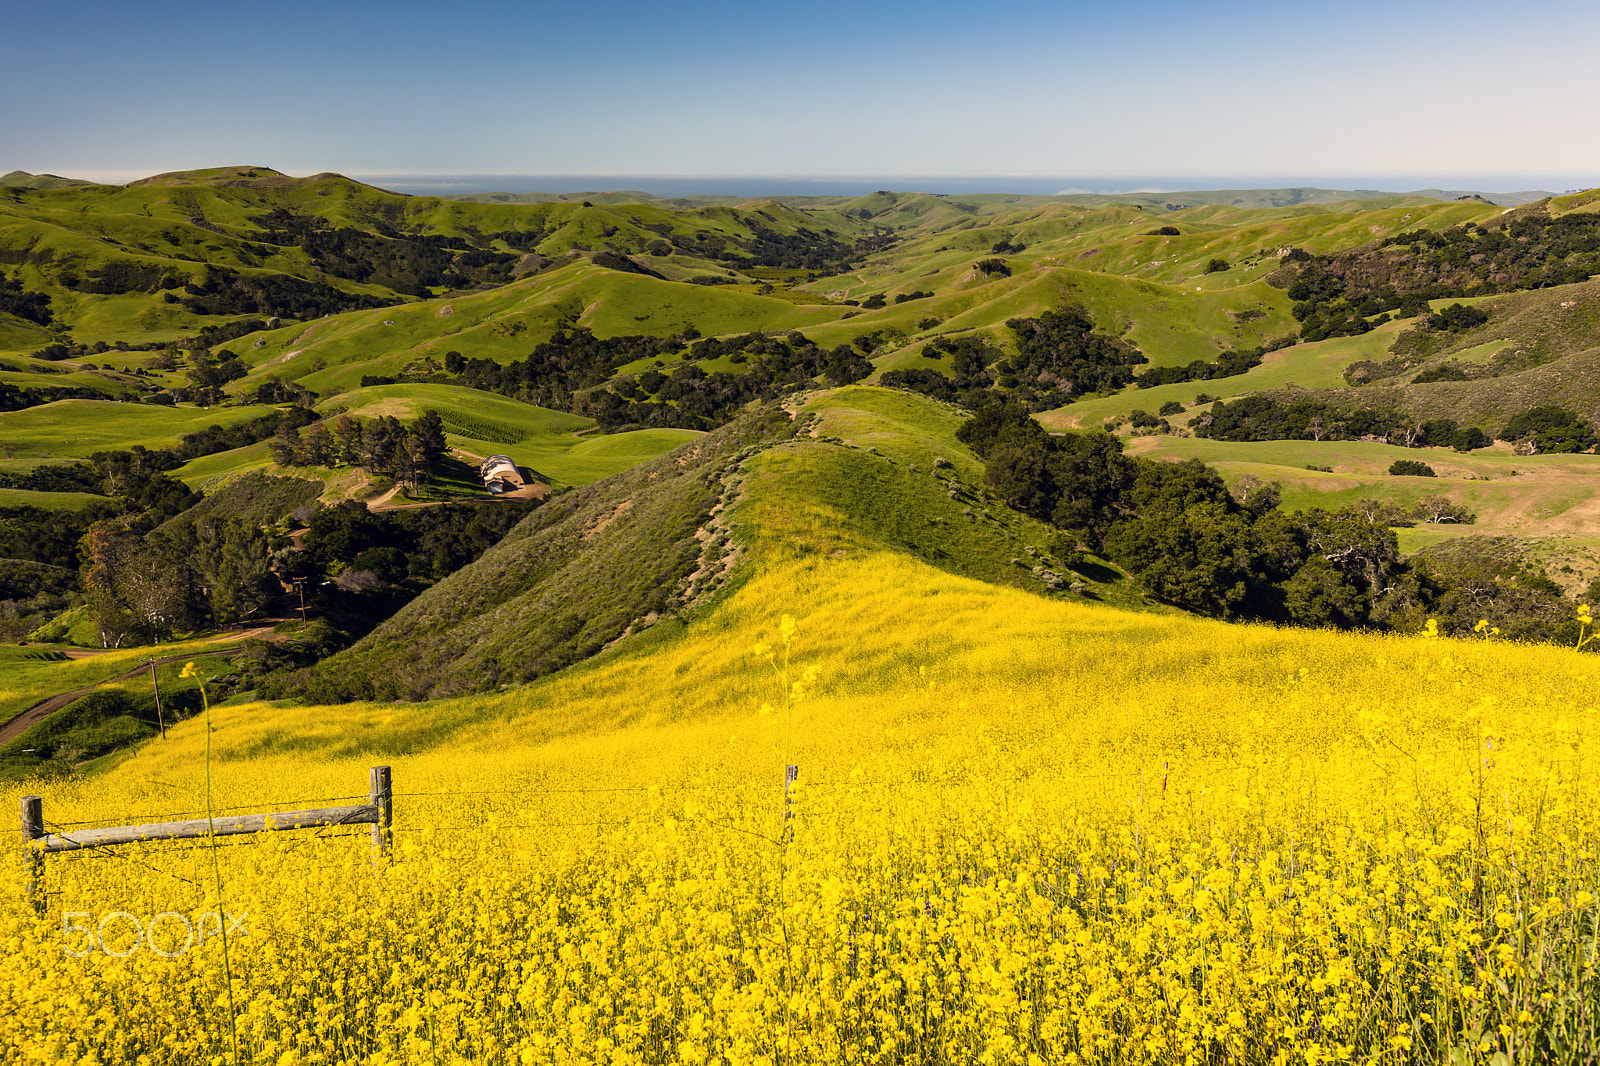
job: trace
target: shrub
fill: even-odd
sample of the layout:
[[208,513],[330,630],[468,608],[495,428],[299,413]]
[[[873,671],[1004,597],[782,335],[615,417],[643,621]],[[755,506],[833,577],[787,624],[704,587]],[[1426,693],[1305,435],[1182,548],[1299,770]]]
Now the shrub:
[[1435,471],[1427,464],[1420,461],[1407,459],[1393,461],[1387,473],[1394,476],[1407,476],[1436,477]]

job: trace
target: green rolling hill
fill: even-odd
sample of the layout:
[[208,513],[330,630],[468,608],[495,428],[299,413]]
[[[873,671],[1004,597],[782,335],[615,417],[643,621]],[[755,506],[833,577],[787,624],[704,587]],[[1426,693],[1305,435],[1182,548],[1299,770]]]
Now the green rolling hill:
[[[579,660],[711,596],[733,555],[893,548],[971,577],[1032,588],[1078,559],[1077,594],[1137,606],[1144,595],[1126,573],[1089,559],[1041,520],[1011,511],[954,429],[984,402],[1016,400],[1052,431],[1114,428],[1133,455],[1209,462],[1231,487],[1275,481],[1288,513],[1382,501],[1403,513],[1438,495],[1478,517],[1477,526],[1402,525],[1400,544],[1419,554],[1476,533],[1515,540],[1577,593],[1600,560],[1600,520],[1590,516],[1587,456],[1516,455],[1508,442],[1466,453],[1366,439],[1225,439],[1207,429],[1230,404],[1313,405],[1330,419],[1442,420],[1495,436],[1514,415],[1552,403],[1600,423],[1600,193],[1491,201],[1463,194],[1385,195],[1306,189],[1040,197],[880,192],[858,197],[662,198],[641,194],[451,198],[402,196],[330,173],[297,179],[258,165],[167,173],[123,186],[24,180],[0,184],[0,409],[0,505],[71,543],[114,503],[72,463],[104,451],[182,446],[166,476],[214,498],[247,474],[295,477],[326,506],[353,500],[395,509],[482,499],[470,464],[504,453],[558,493],[523,530],[469,569],[414,578],[428,590],[339,661],[297,677],[307,693],[341,675],[360,692],[426,697],[467,690],[487,675],[518,681]],[[434,484],[405,487],[397,466],[278,466],[272,434],[320,433],[344,415],[409,434],[436,415],[447,460]],[[429,649],[409,676],[388,668],[411,628]],[[1435,479],[1389,475],[1390,463],[1415,457],[1437,469]],[[606,606],[579,626],[576,594]],[[772,405],[786,403],[799,421],[780,424]],[[39,464],[62,466],[54,491]]]

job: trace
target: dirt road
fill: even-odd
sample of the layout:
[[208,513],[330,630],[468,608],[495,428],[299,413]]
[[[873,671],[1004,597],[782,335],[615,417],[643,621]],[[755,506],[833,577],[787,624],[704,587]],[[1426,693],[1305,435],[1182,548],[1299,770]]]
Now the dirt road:
[[[51,715],[101,686],[137,677],[148,673],[151,664],[145,662],[136,668],[87,686],[51,696],[30,706],[0,726],[0,745],[11,741]],[[274,631],[275,623],[250,629],[230,631],[209,640],[204,643],[230,643],[252,638],[271,640],[279,637]],[[82,659],[105,653],[111,649],[74,649],[66,652],[69,658]],[[155,665],[162,665],[189,660],[196,655],[191,651],[184,654],[155,659]]]

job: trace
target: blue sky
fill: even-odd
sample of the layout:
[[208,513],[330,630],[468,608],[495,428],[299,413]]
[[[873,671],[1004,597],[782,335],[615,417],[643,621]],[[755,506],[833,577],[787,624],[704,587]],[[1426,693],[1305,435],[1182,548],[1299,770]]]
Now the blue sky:
[[982,176],[1195,186],[1210,178],[1399,187],[1561,188],[1600,184],[1600,5],[1559,0],[1529,11],[1475,0],[1174,3],[837,3],[794,5],[617,2],[603,7],[568,3],[164,2],[66,0],[6,6],[7,93],[0,105],[0,167],[121,180],[166,170],[249,162],[303,175],[327,169],[396,184],[417,173],[491,175]]

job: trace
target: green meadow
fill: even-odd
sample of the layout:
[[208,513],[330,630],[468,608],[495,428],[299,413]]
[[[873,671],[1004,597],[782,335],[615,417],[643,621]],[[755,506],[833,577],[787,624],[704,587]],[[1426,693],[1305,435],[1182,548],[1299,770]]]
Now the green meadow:
[[18,411],[0,412],[0,452],[7,458],[85,458],[98,451],[128,448],[140,444],[153,449],[176,444],[182,436],[216,425],[231,425],[259,418],[274,410],[264,406],[202,408],[149,405],[106,400],[64,400]]

